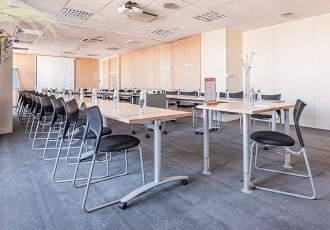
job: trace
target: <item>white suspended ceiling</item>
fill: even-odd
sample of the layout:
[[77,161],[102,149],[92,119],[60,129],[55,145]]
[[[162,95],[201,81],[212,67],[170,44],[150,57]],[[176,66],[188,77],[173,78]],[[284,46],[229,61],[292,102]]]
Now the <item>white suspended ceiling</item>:
[[[103,58],[177,40],[189,36],[225,27],[241,31],[246,31],[327,13],[330,13],[330,0],[138,0],[134,1],[143,11],[157,15],[152,21],[146,22],[130,18],[117,12],[119,6],[127,2],[126,0],[19,0],[30,6],[52,16],[59,22],[44,26],[35,26],[37,30],[43,31],[41,35],[19,34],[18,41],[14,45],[14,52],[76,57]],[[67,8],[86,12],[92,14],[87,20],[79,20],[59,15],[63,8]],[[212,22],[199,21],[194,17],[211,11],[224,15],[226,18]],[[166,36],[150,33],[157,30],[171,31]],[[174,3],[177,7],[173,9],[164,9],[164,3]],[[293,13],[288,17],[282,17],[287,13]],[[130,40],[139,44],[130,44]]]

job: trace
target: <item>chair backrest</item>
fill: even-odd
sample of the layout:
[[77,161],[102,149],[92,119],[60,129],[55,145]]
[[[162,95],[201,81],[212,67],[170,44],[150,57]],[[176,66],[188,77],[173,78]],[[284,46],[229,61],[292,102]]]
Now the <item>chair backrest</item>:
[[171,95],[177,95],[178,93],[178,91],[176,90],[172,91],[166,91],[166,94]]
[[[241,92],[229,93],[229,98],[243,98],[243,91],[239,91]],[[219,95],[219,97],[225,97],[225,93],[224,92],[220,92]]]
[[293,112],[293,115],[295,127],[298,139],[301,146],[301,147],[305,147],[304,143],[300,129],[299,124],[299,122],[302,112],[306,106],[307,104],[301,100],[299,98],[296,102]]
[[198,92],[197,94],[197,91],[180,91],[180,95],[191,96],[197,96]]
[[62,101],[62,104],[64,108],[65,112],[65,121],[63,129],[62,138],[65,138],[67,132],[71,124],[75,125],[78,119],[79,115],[79,108],[76,100],[74,99],[71,100],[67,102]]
[[54,100],[51,100],[53,106],[54,112],[53,110],[53,115],[51,123],[52,128],[53,127],[56,121],[58,116],[61,115],[62,115],[64,119],[65,114],[65,111],[63,103],[65,103],[63,97],[61,97]]
[[262,94],[261,97],[261,99],[266,100],[281,100],[281,94],[270,95],[266,95]]
[[39,97],[41,106],[41,110],[39,115],[39,119],[43,119],[42,118],[46,112],[52,112],[53,110],[52,102],[51,101],[49,97],[47,96],[43,96],[45,97]]
[[166,108],[166,94],[147,94],[146,105],[150,107],[162,108]]
[[83,138],[83,141],[85,141],[90,130],[96,135],[96,139],[95,143],[94,154],[96,154],[97,153],[101,137],[102,128],[103,126],[103,122],[101,114],[98,106],[93,106],[84,110],[87,116],[87,121],[85,130]]

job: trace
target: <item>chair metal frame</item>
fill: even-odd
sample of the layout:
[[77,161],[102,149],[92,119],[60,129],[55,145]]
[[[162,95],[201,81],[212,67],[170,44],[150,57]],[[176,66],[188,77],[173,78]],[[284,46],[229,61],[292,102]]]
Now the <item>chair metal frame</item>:
[[[82,143],[86,140],[88,132],[91,130],[96,134],[97,137],[94,148],[95,149],[86,154],[87,157],[93,155],[92,163],[91,164],[87,183],[82,184],[78,185],[76,183],[77,179],[76,178],[81,160],[86,156],[82,156],[82,146],[79,154],[78,159],[78,163],[76,164],[76,168],[74,176],[73,182],[76,187],[86,186],[84,195],[83,200],[82,209],[86,212],[91,212],[120,202],[120,200],[115,200],[99,205],[95,206],[91,208],[88,208],[87,205],[88,196],[91,184],[92,184],[122,176],[127,174],[128,165],[127,158],[127,149],[123,149],[125,156],[125,163],[126,169],[124,173],[120,173],[112,176],[100,179],[94,180],[92,181],[93,177],[93,173],[94,167],[96,160],[99,146],[101,139],[101,132],[103,125],[103,121],[100,112],[99,108],[96,106],[94,106],[85,110],[88,118],[84,135]],[[140,155],[140,159],[142,175],[143,185],[145,185],[145,176],[143,163],[142,150],[139,144],[138,146]],[[97,110],[98,112],[97,118],[90,115]],[[93,120],[90,118],[92,116]]]
[[[251,182],[250,183],[251,186],[259,189],[272,192],[301,198],[310,199],[316,199],[316,193],[314,183],[310,166],[305,147],[304,143],[299,126],[299,122],[300,116],[306,104],[302,101],[298,99],[295,106],[294,111],[294,119],[295,127],[298,138],[301,148],[299,151],[294,151],[290,149],[290,148],[286,146],[282,146],[286,152],[290,152],[292,154],[296,156],[303,154],[307,170],[307,174],[303,174],[293,173],[267,168],[258,167],[257,163],[258,151],[258,147],[259,143],[255,140],[251,146],[250,160],[249,167],[250,173],[252,173],[252,164],[254,152],[253,150],[255,146],[255,154],[254,167],[258,170],[266,171],[276,173],[292,176],[300,177],[305,178],[309,178],[313,194],[310,196],[274,189],[256,185]],[[271,132],[273,131],[268,131]]]

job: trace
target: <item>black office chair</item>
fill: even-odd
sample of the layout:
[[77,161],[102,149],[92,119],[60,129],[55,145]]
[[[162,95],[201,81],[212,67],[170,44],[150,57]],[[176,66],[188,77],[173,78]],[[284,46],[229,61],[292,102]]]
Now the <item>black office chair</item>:
[[[222,115],[240,115],[239,122],[240,120],[240,130],[241,134],[243,134],[242,125],[242,119],[241,114],[232,112],[227,112],[219,111],[221,116],[219,119],[221,124],[218,130],[219,133],[222,129]],[[241,92],[231,93],[229,93],[229,98],[232,98],[243,99],[243,91],[239,91]],[[219,97],[223,98],[225,97],[225,93],[224,92],[220,92],[219,95]]]
[[[196,104],[195,103],[191,103],[185,102],[181,103],[180,101],[176,101],[177,106],[177,110],[184,109],[191,109],[193,114],[195,109],[196,108]],[[197,91],[179,91],[179,94],[183,96],[197,96]],[[193,115],[193,122],[192,120],[193,126],[192,124],[193,128],[195,126],[195,122],[194,118],[195,118]]]
[[[63,99],[60,101],[64,110],[64,122],[60,130],[60,134],[59,136],[60,142],[56,158],[48,158],[51,159],[56,159],[53,171],[52,178],[53,181],[58,183],[65,182],[72,182],[74,179],[66,179],[58,180],[60,179],[55,179],[58,166],[60,159],[65,159],[65,163],[68,165],[77,164],[77,157],[69,157],[70,151],[72,147],[71,145],[78,141],[83,139],[83,135],[84,131],[83,127],[87,124],[87,120],[80,118],[81,111],[79,108],[76,100],[73,99],[65,103]],[[87,136],[85,141],[80,145],[80,152],[83,146],[87,151],[91,147],[86,145],[87,140],[91,140],[96,139],[96,135],[91,131],[90,131]],[[102,136],[109,135],[113,132],[110,128],[102,127]],[[109,176],[109,168],[108,163],[106,158],[102,162],[106,161],[106,165],[107,169],[106,175],[99,176],[93,178],[103,178]],[[67,149],[66,157],[60,157],[62,149]],[[72,163],[68,163],[68,158],[75,158],[76,162]],[[64,141],[66,139],[68,139],[67,147],[63,147]],[[78,180],[85,180],[88,178],[79,178]],[[75,134],[76,128],[78,130]],[[82,105],[84,108],[84,103]],[[58,105],[60,109],[62,108]]]
[[[171,91],[166,91],[166,94],[169,95],[178,95],[178,91],[176,90],[169,90]],[[177,103],[173,100],[168,100],[168,107],[173,106],[177,105],[175,104]]]
[[[279,132],[271,131],[258,131],[251,134],[250,137],[254,141],[251,147],[250,166],[250,172],[252,172],[252,166],[253,154],[254,154],[253,150],[255,145],[255,168],[259,170],[267,171],[277,173],[300,177],[309,178],[313,192],[313,196],[308,196],[295,193],[287,192],[255,185],[251,185],[255,187],[263,190],[292,196],[309,199],[315,199],[316,195],[314,184],[310,167],[306,151],[304,142],[302,136],[299,125],[300,116],[306,105],[307,104],[298,99],[296,102],[293,113],[294,123],[297,136],[301,147],[300,151],[296,152],[292,151],[289,147],[293,146],[295,143],[294,139],[288,135]],[[280,146],[284,148],[288,152],[294,155],[298,155],[303,154],[308,174],[307,175],[303,174],[291,173],[272,169],[264,168],[257,166],[257,153],[259,143],[266,145]]]
[[[127,174],[127,150],[132,148],[138,146],[140,155],[140,160],[142,172],[142,177],[143,185],[145,185],[145,179],[143,163],[142,154],[142,150],[140,146],[140,140],[134,136],[128,135],[110,135],[102,137],[102,130],[103,124],[101,114],[99,109],[96,105],[92,107],[88,108],[85,111],[87,115],[87,122],[86,127],[83,138],[82,143],[84,143],[87,138],[89,132],[92,131],[96,135],[96,139],[92,156],[93,156],[87,183],[86,186],[82,207],[85,212],[90,212],[112,205],[120,202],[120,200],[116,200],[91,208],[87,208],[86,205],[89,191],[91,183],[96,183],[104,180],[114,178],[112,177],[104,178],[96,181],[92,181],[92,176],[96,159],[100,152],[108,154],[114,152],[123,152],[125,155],[125,159],[126,171],[118,176],[125,175]],[[82,151],[80,151],[78,158],[78,162],[74,176],[74,183],[82,158]]]
[[[269,130],[270,128],[271,121],[272,119],[272,115],[270,114],[253,114],[252,116],[251,114],[251,118],[254,122],[254,126],[256,120],[261,120],[268,121],[269,123]],[[280,101],[281,99],[281,94],[277,94],[273,95],[261,95],[261,99],[264,100],[275,100]],[[276,110],[277,113],[281,124],[282,120],[281,119],[281,110]]]

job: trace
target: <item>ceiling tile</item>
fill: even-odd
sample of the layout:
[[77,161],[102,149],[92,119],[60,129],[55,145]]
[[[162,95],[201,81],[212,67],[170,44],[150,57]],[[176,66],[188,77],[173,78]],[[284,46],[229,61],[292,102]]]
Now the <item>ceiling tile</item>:
[[198,1],[193,3],[194,5],[210,10],[214,10],[221,7],[235,2],[234,0],[204,0],[200,0]]
[[64,7],[67,8],[77,10],[94,14],[94,13],[98,11],[104,7],[104,5],[94,4],[87,2],[83,0],[70,0],[70,2]]

